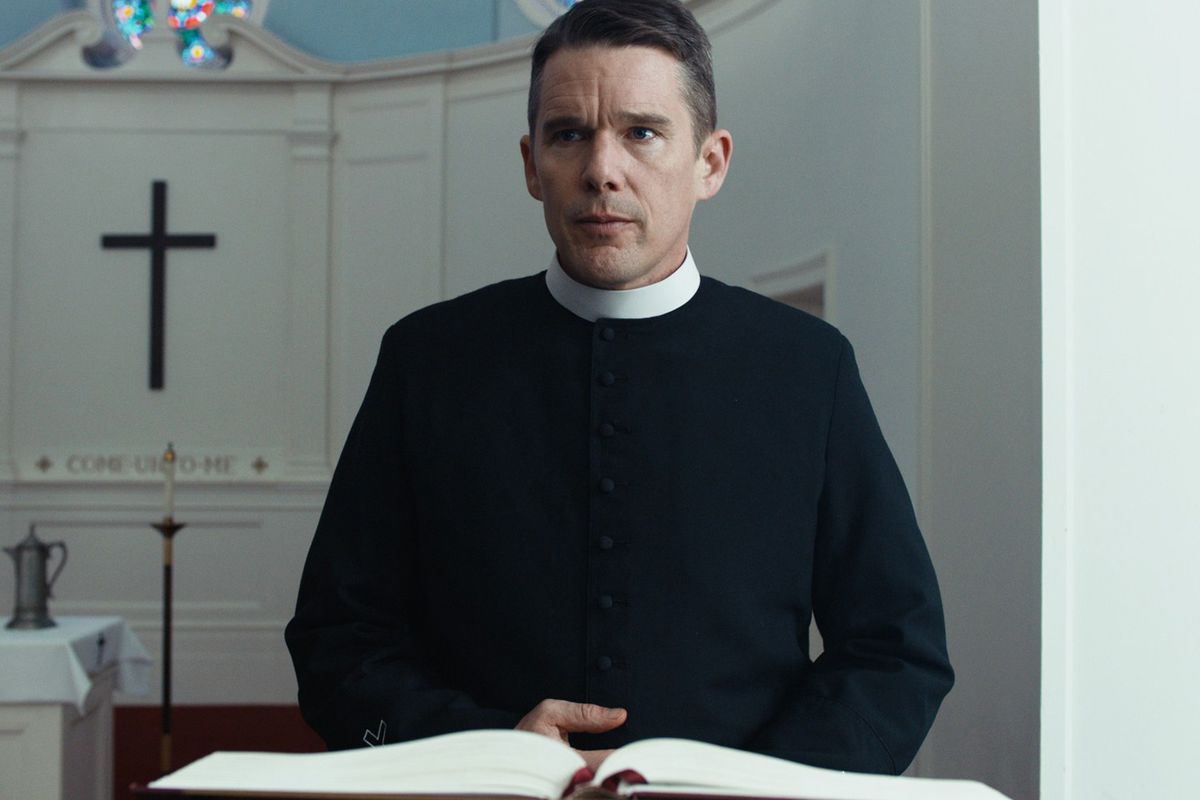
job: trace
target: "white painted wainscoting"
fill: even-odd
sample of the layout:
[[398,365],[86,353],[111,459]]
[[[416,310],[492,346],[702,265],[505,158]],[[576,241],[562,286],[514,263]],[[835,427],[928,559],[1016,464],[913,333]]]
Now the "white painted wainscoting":
[[[174,542],[174,619],[173,699],[180,704],[287,704],[295,702],[295,680],[283,642],[283,627],[291,614],[297,579],[324,495],[323,486],[294,488],[181,484],[175,516],[186,525]],[[162,539],[149,523],[163,514],[159,484],[110,485],[77,483],[25,485],[0,492],[5,511],[4,529],[25,531],[33,523],[43,541],[64,541],[70,554],[50,602],[51,617],[74,615],[117,615],[127,619],[156,660],[153,690],[145,697],[117,695],[119,704],[157,704],[160,697],[162,609]],[[6,619],[13,595],[12,569],[0,569],[0,606]]]

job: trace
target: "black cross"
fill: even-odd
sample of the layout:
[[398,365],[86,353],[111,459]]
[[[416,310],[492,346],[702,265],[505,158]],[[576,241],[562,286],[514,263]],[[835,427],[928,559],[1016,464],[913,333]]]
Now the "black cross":
[[150,347],[149,370],[151,390],[160,390],[164,387],[165,307],[166,258],[167,248],[216,248],[216,234],[167,234],[167,185],[165,181],[158,180],[152,183],[153,202],[151,216],[151,230],[149,234],[107,234],[101,236],[101,247],[107,249],[148,248],[151,252],[150,333]]

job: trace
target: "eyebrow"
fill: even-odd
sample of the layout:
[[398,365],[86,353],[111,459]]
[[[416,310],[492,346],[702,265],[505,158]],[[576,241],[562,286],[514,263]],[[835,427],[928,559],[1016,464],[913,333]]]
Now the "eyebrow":
[[[626,125],[650,127],[669,131],[674,127],[671,119],[663,115],[653,113],[631,112],[622,112],[617,115],[618,120]],[[587,122],[581,117],[573,115],[560,115],[551,117],[543,121],[541,128],[543,134],[556,130],[575,128],[587,128]]]
[[568,115],[560,115],[545,119],[541,126],[543,133],[548,133],[554,130],[566,128],[579,128],[585,126],[585,121],[580,117]]
[[652,113],[638,113],[628,112],[619,115],[619,119],[629,125],[650,127],[670,130],[673,126],[672,120],[665,116]]

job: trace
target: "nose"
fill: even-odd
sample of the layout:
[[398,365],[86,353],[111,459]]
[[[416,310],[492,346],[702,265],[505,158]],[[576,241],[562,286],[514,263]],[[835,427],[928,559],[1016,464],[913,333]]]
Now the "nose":
[[611,136],[601,133],[592,138],[583,167],[582,178],[588,190],[597,193],[619,191],[622,187],[622,167],[624,154],[619,144]]

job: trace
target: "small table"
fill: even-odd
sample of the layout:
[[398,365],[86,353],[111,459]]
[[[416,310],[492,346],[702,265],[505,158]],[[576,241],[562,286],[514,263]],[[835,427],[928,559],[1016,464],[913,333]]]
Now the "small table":
[[111,800],[113,787],[113,690],[143,695],[149,693],[152,658],[124,620],[118,617],[59,617],[55,627],[38,630],[0,630],[0,798],[45,798],[49,800]]

